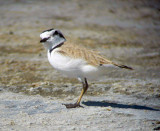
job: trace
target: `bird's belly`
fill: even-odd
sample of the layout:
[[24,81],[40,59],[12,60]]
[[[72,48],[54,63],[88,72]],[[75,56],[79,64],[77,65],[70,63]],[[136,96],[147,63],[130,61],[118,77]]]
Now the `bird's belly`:
[[85,63],[84,61],[80,59],[76,59],[65,56],[62,55],[58,53],[53,53],[55,54],[48,54],[48,59],[51,65],[57,70],[70,77],[80,77],[82,74],[81,68]]
[[51,65],[57,70],[63,74],[68,76],[69,77],[74,77],[78,78],[78,77],[90,79],[92,80],[93,79],[97,79],[99,77],[100,73],[99,68],[96,67],[91,65],[88,65],[86,61],[82,59],[77,59],[61,55],[62,54],[56,53],[49,54],[51,53],[48,54],[48,59]]

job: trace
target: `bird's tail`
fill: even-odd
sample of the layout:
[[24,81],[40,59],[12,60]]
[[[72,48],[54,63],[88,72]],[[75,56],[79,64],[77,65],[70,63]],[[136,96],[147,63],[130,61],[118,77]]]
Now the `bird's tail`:
[[120,67],[118,68],[123,68],[131,70],[133,70],[133,68],[125,65],[120,65],[113,63],[114,65]]

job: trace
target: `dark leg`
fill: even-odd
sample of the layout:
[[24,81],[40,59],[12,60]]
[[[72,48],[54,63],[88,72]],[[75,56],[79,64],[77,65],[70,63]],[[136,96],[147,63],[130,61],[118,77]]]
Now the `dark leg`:
[[85,78],[83,82],[82,81],[83,87],[83,88],[81,92],[80,96],[77,102],[73,104],[63,104],[67,107],[65,108],[71,108],[82,107],[80,104],[80,102],[85,92],[87,91],[88,87],[87,79]]

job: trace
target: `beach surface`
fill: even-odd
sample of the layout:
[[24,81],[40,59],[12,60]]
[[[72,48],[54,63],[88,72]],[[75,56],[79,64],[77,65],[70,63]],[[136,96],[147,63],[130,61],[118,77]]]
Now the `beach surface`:
[[[36,0],[12,0],[6,1],[0,0],[0,131],[7,131],[13,130],[18,131],[50,131],[54,130],[67,131],[75,130],[96,131],[143,131],[160,130],[160,36],[160,3],[155,0],[138,1],[124,0],[103,0],[99,1],[95,0],[89,1],[81,0],[71,0],[67,1],[63,0],[48,1]],[[70,79],[64,76],[52,68],[47,59],[47,53],[40,41],[39,35],[42,31],[51,28],[58,29],[62,31],[67,40],[73,43],[99,52],[107,58],[117,63],[130,66],[135,70],[131,71],[122,69],[109,71],[106,76],[97,81],[88,81],[90,87],[82,100],[81,105],[85,108],[66,109],[63,103],[73,103],[77,100],[82,88],[80,82],[76,79]]]

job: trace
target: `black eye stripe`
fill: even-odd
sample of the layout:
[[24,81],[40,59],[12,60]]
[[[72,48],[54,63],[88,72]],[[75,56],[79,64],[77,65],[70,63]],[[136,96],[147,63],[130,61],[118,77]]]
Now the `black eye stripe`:
[[41,38],[40,42],[46,42],[50,37],[42,39]]

